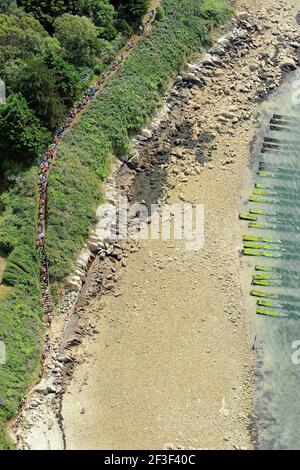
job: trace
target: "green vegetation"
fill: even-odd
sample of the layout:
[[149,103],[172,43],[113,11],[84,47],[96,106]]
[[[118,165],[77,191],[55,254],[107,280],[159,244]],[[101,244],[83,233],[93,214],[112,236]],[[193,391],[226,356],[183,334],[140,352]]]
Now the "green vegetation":
[[163,20],[165,16],[165,12],[162,6],[158,6],[156,10],[156,21],[161,21]]
[[281,313],[281,312],[276,311],[267,309],[259,308],[257,310],[257,314],[260,315],[264,316],[268,316],[276,318],[282,318],[286,317],[286,315]]
[[36,168],[22,171],[22,176],[11,177],[11,185],[8,191],[2,192],[1,203],[5,208],[5,215],[0,216],[0,249],[10,254],[3,278],[3,283],[15,286],[7,299],[0,299],[0,339],[5,343],[7,360],[5,365],[0,365],[0,448],[7,448],[8,444],[5,439],[3,429],[3,424],[7,419],[11,418],[20,405],[23,396],[27,386],[37,378],[42,346],[41,339],[43,328],[42,312],[40,299],[39,268],[34,241],[36,228],[35,223],[36,191],[37,173]]
[[252,221],[257,221],[258,219],[259,218],[255,215],[248,214],[243,213],[239,214],[239,216],[240,221],[241,220]]
[[[131,0],[124,9],[123,2],[115,6],[107,0],[74,0],[64,1],[50,0],[42,2],[34,0],[18,1],[0,0],[0,78],[5,82],[8,95],[21,94],[20,99],[24,99],[32,114],[29,124],[26,119],[20,121],[19,126],[22,134],[30,135],[32,128],[31,123],[35,117],[39,119],[42,126],[51,131],[64,120],[69,109],[87,86],[95,74],[101,72],[107,68],[117,50],[122,46],[133,31],[135,21],[140,21],[148,6],[148,0]],[[10,144],[10,153],[19,153],[18,142],[11,139]],[[5,133],[0,133],[0,148],[5,145],[6,137]],[[8,127],[10,123],[3,122],[4,127]],[[10,155],[5,154],[6,161]],[[5,121],[5,114],[1,121]]]
[[0,134],[4,135],[6,139],[0,139],[0,165],[5,168],[8,159],[26,159],[36,155],[40,149],[44,147],[49,138],[48,132],[40,124],[33,112],[29,108],[24,98],[19,94],[14,94],[9,97],[5,105],[0,106]]
[[[226,19],[231,9],[221,0],[214,1],[184,0],[163,0],[164,14],[149,33],[137,45],[117,75],[111,78],[103,91],[84,112],[78,124],[67,132],[59,148],[59,156],[51,172],[48,194],[48,215],[49,221],[46,240],[52,286],[61,287],[62,282],[71,269],[91,225],[95,220],[95,209],[101,198],[100,183],[108,172],[113,155],[121,155],[128,151],[130,136],[142,127],[145,121],[160,103],[161,92],[172,74],[177,72],[191,53],[210,43],[211,33],[214,27]],[[0,338],[5,341],[7,349],[7,364],[0,369],[0,425],[10,418],[19,406],[26,389],[37,375],[43,330],[42,314],[40,305],[39,268],[36,256],[35,239],[35,218],[37,187],[37,166],[33,166],[37,160],[32,156],[31,165],[20,162],[12,165],[3,156],[6,166],[6,177],[0,203],[0,248],[9,254],[3,281],[14,287],[9,299],[0,301]],[[41,60],[40,54],[31,53],[25,60],[27,67],[31,60],[38,60],[40,66],[54,67],[67,77],[52,83],[50,91],[67,84],[74,92],[72,76],[76,84],[77,65],[66,62],[65,51],[56,39],[43,30],[34,18],[26,17],[31,24],[30,35],[37,40],[43,52]],[[19,5],[33,12],[52,34],[58,17],[66,14],[79,15],[71,7],[75,2],[56,2],[18,1]],[[111,1],[117,12],[114,25],[134,24],[140,11],[132,7],[134,2],[144,9],[149,2],[135,2]],[[40,120],[51,126],[52,111],[45,116],[39,116]],[[0,447],[8,447],[0,430]],[[96,2],[83,1],[78,2],[86,8]],[[20,61],[16,58],[14,66],[22,67],[24,60]],[[86,16],[96,24],[95,13]],[[34,113],[42,111],[39,104]],[[51,13],[43,5],[51,6]],[[57,91],[56,98],[64,95]]]
[[[121,155],[128,152],[130,135],[142,127],[146,119],[160,103],[160,92],[172,74],[180,68],[190,53],[209,43],[211,29],[224,19],[230,10],[222,1],[214,2],[216,17],[210,16],[207,20],[203,19],[203,11],[207,13],[209,1],[200,2],[196,0],[187,0],[180,2],[173,0],[165,0],[163,4],[165,15],[164,19],[156,23],[152,31],[136,47],[118,74],[111,79],[104,90],[84,113],[78,125],[66,135],[60,148],[60,160],[51,172],[48,197],[49,226],[46,241],[52,281],[61,282],[72,267],[72,263],[88,232],[88,228],[94,216],[94,209],[99,200],[96,196],[98,183],[107,173],[111,154]],[[90,189],[87,196],[85,189],[88,185]]]
[[[56,126],[64,117],[69,107],[75,100],[82,88],[83,82],[77,70],[70,64],[63,59],[63,51],[57,39],[53,38],[46,32],[38,21],[28,16],[23,16],[0,14],[0,77],[5,82],[8,96],[21,93],[21,97],[25,100],[33,115],[40,119],[42,124],[50,129]],[[27,122],[21,120],[20,125],[27,134]],[[6,135],[1,133],[0,142],[5,141]],[[62,89],[61,82],[62,78],[66,84]],[[11,153],[15,150],[12,142]]]
[[97,55],[100,54],[101,46],[101,42],[98,36],[98,32],[97,28],[89,18],[83,16],[73,15],[67,13],[56,19],[54,24],[55,32],[55,36],[60,43],[64,45],[64,58],[68,60],[75,65],[82,66],[86,65],[91,66],[95,65]]
[[151,0],[112,0],[112,4],[113,3],[117,9],[120,16],[129,19],[131,22],[136,20],[145,13],[150,5]]
[[28,12],[33,14],[47,30],[52,31],[55,19],[65,14],[71,14],[89,17],[94,22],[97,27],[104,28],[111,28],[114,24],[115,18],[130,23],[138,20],[147,10],[151,0],[60,0],[50,0],[41,2],[40,0],[17,0],[17,4],[22,7]]

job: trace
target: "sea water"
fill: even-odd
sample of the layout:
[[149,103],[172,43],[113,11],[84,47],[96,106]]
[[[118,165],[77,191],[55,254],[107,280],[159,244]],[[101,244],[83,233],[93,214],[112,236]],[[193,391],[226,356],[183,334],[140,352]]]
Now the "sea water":
[[[258,216],[258,223],[277,226],[277,230],[260,230],[248,228],[248,222],[241,222],[243,234],[270,238],[292,243],[285,254],[289,259],[275,259],[244,256],[242,260],[243,284],[244,295],[251,318],[256,354],[254,422],[255,434],[258,449],[300,449],[300,361],[300,293],[300,71],[289,75],[280,89],[264,102],[261,109],[256,136],[253,145],[245,200],[241,210],[246,213],[250,209],[262,209],[277,212],[277,216],[271,217],[272,222],[268,222],[265,216]],[[257,299],[249,295],[252,288],[267,293],[297,297],[299,302],[295,302],[292,312],[281,308],[280,313],[287,314],[287,318],[275,318],[257,315]],[[263,274],[255,270],[256,264],[288,270],[283,285],[268,287],[251,286],[253,274]],[[280,201],[280,205],[249,202],[248,199],[256,183],[278,186],[277,195],[267,196]],[[261,177],[257,174],[260,165],[265,166],[271,165],[276,178]],[[271,120],[275,114],[275,120],[273,126],[277,129],[271,130]],[[272,142],[267,139],[277,139],[281,142]],[[262,153],[263,144],[268,148]]]

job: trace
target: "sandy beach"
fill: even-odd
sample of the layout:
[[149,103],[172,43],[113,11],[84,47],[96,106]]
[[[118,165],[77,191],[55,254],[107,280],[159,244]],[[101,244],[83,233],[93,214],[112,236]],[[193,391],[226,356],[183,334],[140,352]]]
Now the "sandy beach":
[[[209,161],[203,164],[194,163],[199,149],[179,143],[170,148],[171,157],[164,169],[167,175],[163,199],[169,203],[188,203],[205,205],[205,243],[201,251],[187,251],[183,241],[144,240],[137,252],[130,254],[111,293],[96,296],[82,312],[83,320],[93,325],[94,334],[87,335],[76,351],[77,364],[61,404],[62,422],[59,427],[52,416],[52,430],[46,419],[33,421],[29,411],[30,426],[22,425],[18,432],[22,437],[22,443],[32,448],[103,449],[253,449],[253,388],[254,338],[242,294],[240,278],[241,227],[238,219],[243,181],[246,176],[259,105],[259,92],[275,89],[282,78],[280,67],[274,68],[264,55],[275,57],[277,45],[289,41],[288,34],[293,35],[296,25],[295,17],[300,7],[292,2],[270,0],[264,6],[258,1],[237,1],[237,11],[244,12],[245,21],[256,21],[258,26],[249,28],[250,43],[246,42],[209,75],[205,77],[206,86],[192,88],[180,115],[180,122],[189,126],[194,141],[210,135],[208,149]],[[279,51],[282,65],[288,52],[282,47]],[[62,427],[64,440],[59,436]],[[154,151],[149,149],[149,159]]]

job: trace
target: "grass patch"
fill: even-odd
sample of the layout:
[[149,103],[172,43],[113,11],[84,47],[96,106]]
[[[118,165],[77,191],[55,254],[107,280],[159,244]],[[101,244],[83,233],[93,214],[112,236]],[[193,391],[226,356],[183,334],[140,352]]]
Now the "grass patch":
[[30,383],[37,379],[42,345],[41,339],[43,331],[42,311],[40,302],[39,265],[37,261],[35,243],[35,220],[37,168],[32,168],[24,171],[10,183],[1,197],[1,204],[4,209],[0,222],[0,249],[10,253],[3,275],[3,283],[12,287],[9,295],[0,298],[0,340],[4,342],[6,347],[6,364],[0,366],[0,448],[10,448],[10,443],[6,440],[3,428],[6,421],[11,418],[19,407],[25,392]]

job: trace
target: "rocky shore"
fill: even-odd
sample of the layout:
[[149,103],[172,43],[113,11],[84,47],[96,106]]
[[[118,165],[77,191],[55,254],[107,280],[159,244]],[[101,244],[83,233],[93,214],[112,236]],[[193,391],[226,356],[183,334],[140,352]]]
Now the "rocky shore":
[[[260,102],[279,86],[286,73],[298,67],[299,31],[295,18],[300,6],[295,3],[271,0],[263,9],[259,2],[237,1],[239,10],[229,29],[204,56],[194,59],[176,79],[165,97],[165,105],[155,120],[133,140],[131,153],[121,158],[106,185],[106,200],[114,207],[120,196],[149,205],[155,202],[205,204],[205,248],[198,253],[186,252],[180,243],[129,240],[117,242],[104,236],[101,224],[104,214],[109,220],[109,207],[103,206],[98,210],[99,223],[80,255],[75,273],[69,280],[69,292],[64,298],[50,330],[41,381],[29,394],[21,413],[11,428],[19,449],[134,448],[252,448],[253,442],[250,430],[252,425],[252,340],[248,321],[241,297],[239,263],[239,229],[237,215],[243,174],[246,166]],[[172,388],[164,381],[164,374],[168,377]]]

